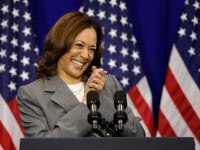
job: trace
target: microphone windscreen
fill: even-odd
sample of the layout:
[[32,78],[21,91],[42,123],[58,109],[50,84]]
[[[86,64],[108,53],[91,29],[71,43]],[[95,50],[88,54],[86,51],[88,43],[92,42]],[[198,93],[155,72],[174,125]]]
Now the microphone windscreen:
[[127,105],[127,100],[126,93],[124,91],[120,90],[118,91],[116,91],[114,95],[114,104],[115,108],[116,108],[118,104],[123,104],[125,109]]
[[96,91],[89,91],[87,94],[87,105],[90,110],[91,103],[92,104],[96,104],[99,109],[100,104],[99,95]]

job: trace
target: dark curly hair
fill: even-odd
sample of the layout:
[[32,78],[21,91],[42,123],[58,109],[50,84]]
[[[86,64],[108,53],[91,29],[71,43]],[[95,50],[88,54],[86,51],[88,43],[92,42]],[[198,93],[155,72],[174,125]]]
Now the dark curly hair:
[[92,27],[96,31],[97,37],[97,50],[95,51],[94,58],[87,69],[86,70],[83,75],[84,78],[88,78],[91,74],[91,70],[92,66],[94,66],[99,67],[101,63],[100,64],[102,52],[102,44],[101,46],[102,38],[102,29],[99,23],[95,21],[90,17],[83,13],[76,11],[77,12],[72,12],[68,13],[63,16],[56,22],[47,35],[45,39],[44,46],[44,57],[39,57],[36,62],[38,66],[36,68],[36,77],[39,78],[48,77],[53,76],[57,74],[57,63],[60,58],[67,52],[69,51],[77,35],[85,29],[87,28],[91,28]]

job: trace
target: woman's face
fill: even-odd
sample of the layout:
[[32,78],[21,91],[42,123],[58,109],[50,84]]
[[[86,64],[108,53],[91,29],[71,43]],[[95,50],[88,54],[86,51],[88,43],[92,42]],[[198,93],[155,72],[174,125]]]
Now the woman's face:
[[78,78],[79,82],[82,78],[82,75],[87,68],[90,64],[94,57],[94,54],[96,50],[97,36],[95,30],[92,28],[87,28],[77,35],[77,36],[72,44],[71,49],[60,58],[58,62],[58,73],[61,77],[70,82],[74,80],[75,78],[76,82]]

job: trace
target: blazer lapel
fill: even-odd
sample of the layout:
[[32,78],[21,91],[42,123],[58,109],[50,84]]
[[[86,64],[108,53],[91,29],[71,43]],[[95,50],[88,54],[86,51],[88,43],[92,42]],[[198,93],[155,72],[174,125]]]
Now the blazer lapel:
[[55,75],[57,76],[50,77],[50,78],[45,80],[45,92],[48,92],[53,93],[50,99],[56,103],[60,106],[67,112],[68,112],[77,105],[80,104],[80,103],[73,93],[72,93],[68,87],[62,80],[59,76]]

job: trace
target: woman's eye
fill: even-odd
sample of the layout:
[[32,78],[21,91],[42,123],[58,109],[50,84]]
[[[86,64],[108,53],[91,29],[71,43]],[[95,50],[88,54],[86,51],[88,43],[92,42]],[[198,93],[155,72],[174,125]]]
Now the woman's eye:
[[75,45],[79,48],[82,48],[84,46],[81,44],[77,44]]
[[91,48],[90,50],[95,52],[97,50],[95,48]]

